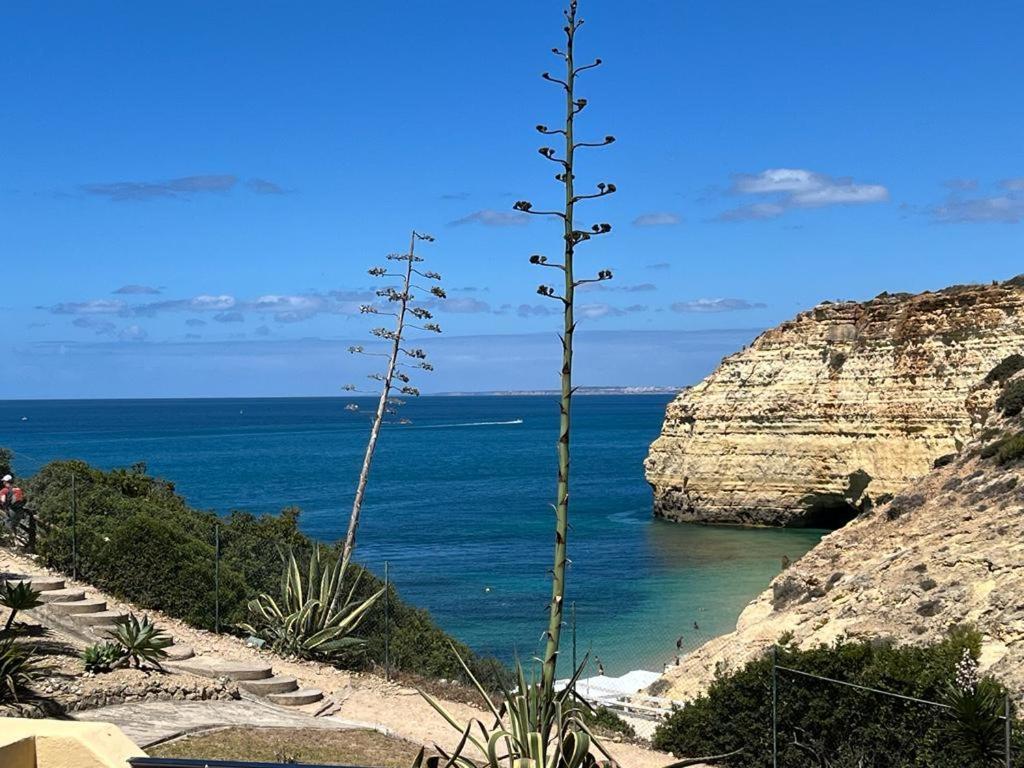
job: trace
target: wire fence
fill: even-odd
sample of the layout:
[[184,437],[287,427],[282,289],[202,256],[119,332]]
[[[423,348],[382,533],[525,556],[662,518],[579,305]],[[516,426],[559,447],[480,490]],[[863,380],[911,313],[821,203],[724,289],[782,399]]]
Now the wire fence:
[[[628,651],[623,652],[621,643],[594,631],[592,620],[597,610],[572,601],[566,614],[560,670],[563,679],[586,661],[575,692],[594,706],[615,713],[627,726],[627,734],[648,742],[653,739],[658,728],[709,682],[706,676],[689,680],[678,674],[687,656],[717,636],[696,622],[682,622],[675,639],[658,633],[629,632]],[[884,750],[887,755],[877,765],[916,765],[912,755],[921,743],[891,744],[853,717],[845,733],[811,737],[808,725],[820,712],[843,705],[853,712],[874,712],[883,707],[920,708],[921,739],[939,739],[951,716],[947,704],[816,674],[781,664],[773,654],[770,693],[770,764],[774,768],[790,765],[846,765],[835,758],[852,750],[872,754]],[[467,681],[438,630],[423,613],[403,601],[395,586],[394,565],[387,560],[369,566],[368,590],[385,590],[357,631],[365,643],[345,664],[376,672],[388,680],[401,680],[409,676],[428,678],[441,685]],[[209,575],[210,584],[194,583],[181,595],[195,604],[180,606],[179,613],[212,616],[214,632],[238,632],[224,607],[230,602],[237,618],[238,597],[229,574],[224,574],[222,526],[217,522],[208,543],[210,562],[196,572]],[[88,559],[101,557],[89,532],[79,531],[79,496],[83,485],[72,472],[60,536],[66,547],[67,569],[74,578],[89,578],[97,564]],[[9,531],[28,552],[34,552],[39,535],[50,534],[30,504],[6,520]],[[1014,763],[1013,706],[1008,695],[1002,705],[1002,766],[1009,767]],[[499,664],[509,665],[518,653],[514,644],[498,641],[473,646],[476,655],[493,656]],[[687,691],[685,699],[655,695],[658,681],[665,672],[672,673],[675,691]],[[474,660],[473,673],[485,678],[496,665]],[[43,465],[19,453],[19,462]],[[849,765],[876,765],[862,759]]]

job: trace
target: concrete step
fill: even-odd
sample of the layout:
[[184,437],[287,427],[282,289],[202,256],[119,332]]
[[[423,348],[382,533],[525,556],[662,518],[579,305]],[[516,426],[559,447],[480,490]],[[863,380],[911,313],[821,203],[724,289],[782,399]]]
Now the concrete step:
[[302,688],[291,692],[270,694],[266,698],[273,703],[285,706],[300,706],[317,702],[323,698],[323,693],[319,689],[311,688]]
[[193,658],[195,654],[191,646],[174,644],[165,649],[167,654],[166,661],[181,661]]
[[85,599],[86,593],[84,589],[72,587],[43,591],[40,595],[40,600],[46,603],[53,602],[65,602],[76,601]]
[[90,626],[87,628],[98,636],[105,640],[109,639],[112,634],[116,631],[118,625],[112,624],[103,624]]
[[48,577],[18,576],[5,578],[9,584],[16,585],[25,582],[29,582],[34,590],[43,591],[59,590],[65,588],[65,582],[63,579]]
[[239,662],[225,660],[213,657],[198,656],[183,662],[174,664],[175,668],[199,676],[213,678],[225,677],[232,681],[242,681],[259,680],[273,677],[272,667],[268,664]]
[[107,603],[103,600],[97,599],[84,599],[82,600],[50,603],[48,607],[56,613],[67,615],[87,613],[94,613],[106,611],[107,607]]
[[270,694],[276,694],[292,692],[299,688],[298,683],[294,677],[278,675],[274,677],[258,680],[243,681],[239,683],[239,687],[251,693],[262,696],[266,696]]
[[97,612],[73,614],[72,619],[79,624],[89,626],[110,626],[126,622],[128,618],[128,614],[115,610],[106,610]]

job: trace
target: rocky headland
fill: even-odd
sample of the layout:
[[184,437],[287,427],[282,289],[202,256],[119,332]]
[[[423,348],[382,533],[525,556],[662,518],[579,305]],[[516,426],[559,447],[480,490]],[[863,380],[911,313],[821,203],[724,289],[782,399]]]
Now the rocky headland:
[[[901,644],[925,644],[941,640],[956,626],[976,627],[982,637],[981,667],[1000,678],[1014,691],[1024,690],[1024,415],[1024,341],[1003,350],[1003,357],[979,367],[975,360],[981,353],[980,337],[999,347],[1022,318],[998,307],[1006,320],[996,324],[989,300],[1019,298],[1020,286],[1004,285],[929,294],[935,302],[946,303],[954,296],[968,297],[980,317],[993,320],[976,331],[966,327],[948,357],[970,361],[974,382],[968,387],[957,372],[949,372],[946,388],[927,386],[937,401],[933,404],[912,397],[919,432],[904,433],[904,441],[914,434],[929,434],[939,443],[914,471],[920,475],[898,487],[895,471],[886,475],[895,496],[864,508],[848,524],[824,537],[814,549],[782,572],[741,614],[734,632],[710,641],[672,666],[650,692],[684,700],[703,690],[716,674],[738,669],[780,641],[789,641],[802,649],[846,639],[890,639]],[[876,468],[884,457],[893,460],[891,428],[877,437]],[[916,347],[932,357],[948,345],[919,338]],[[944,419],[952,435],[950,443],[941,443],[942,430],[935,425]],[[894,371],[904,365],[905,351],[890,357]],[[878,376],[893,384],[901,379],[890,371],[879,371]],[[960,397],[961,421],[949,391]],[[808,410],[821,413],[819,403],[804,401]],[[789,424],[801,422],[799,411],[791,414]],[[841,462],[838,448],[831,461]],[[863,451],[860,461],[872,457]]]
[[910,481],[929,473],[936,461],[957,453],[979,430],[979,410],[971,399],[974,387],[1007,355],[1024,350],[1024,275],[1001,283],[952,287],[922,294],[883,294],[867,302],[825,302],[760,335],[749,347],[728,357],[703,382],[682,392],[668,407],[661,435],[652,445],[645,465],[647,478],[654,491],[654,514],[675,521],[731,524],[838,527],[860,513],[892,498]]

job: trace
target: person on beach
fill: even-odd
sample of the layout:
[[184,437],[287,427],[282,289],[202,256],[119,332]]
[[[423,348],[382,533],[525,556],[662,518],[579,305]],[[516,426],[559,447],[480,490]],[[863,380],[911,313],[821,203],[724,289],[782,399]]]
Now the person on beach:
[[21,488],[14,485],[13,477],[8,474],[3,476],[0,491],[0,509],[4,514],[4,521],[7,528],[12,534],[16,533],[24,507],[24,493]]

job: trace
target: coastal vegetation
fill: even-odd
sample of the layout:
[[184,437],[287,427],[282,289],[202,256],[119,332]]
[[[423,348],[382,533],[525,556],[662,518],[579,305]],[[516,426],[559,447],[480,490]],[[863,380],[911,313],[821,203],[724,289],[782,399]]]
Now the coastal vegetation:
[[22,627],[15,622],[19,612],[30,610],[41,605],[40,593],[27,583],[14,583],[3,581],[0,585],[0,607],[8,611],[4,624],[0,631],[0,705],[15,704],[27,693],[28,688],[40,671],[35,649],[20,637]]
[[[902,646],[878,640],[846,641],[802,651],[784,641],[775,649],[778,665],[815,675],[940,704],[935,706],[880,695],[802,676],[778,676],[779,765],[809,768],[824,766],[871,766],[896,765],[950,768],[991,765],[977,759],[979,754],[1003,754],[1005,688],[991,677],[964,680],[964,658],[969,659],[973,670],[980,650],[980,636],[974,631],[960,628],[938,643],[922,647]],[[656,731],[653,746],[681,757],[708,754],[734,754],[726,763],[735,766],[769,766],[772,740],[772,654],[766,654],[735,672],[718,676],[706,693],[675,712]]]
[[305,578],[301,572],[293,551],[289,553],[281,584],[279,600],[265,593],[247,604],[254,623],[240,623],[241,630],[264,639],[271,649],[280,655],[325,661],[339,661],[358,652],[366,641],[353,635],[368,612],[386,591],[384,586],[369,596],[361,599],[354,598],[364,572],[356,572],[354,578],[346,580],[350,562],[344,555],[322,564],[321,546],[315,545],[310,554]]
[[133,614],[129,614],[126,620],[117,624],[110,634],[114,641],[120,649],[121,655],[120,663],[130,667],[139,668],[145,663],[160,669],[160,662],[167,657],[166,648],[173,644],[173,639],[158,627],[145,615],[141,620]]
[[0,639],[0,705],[16,703],[26,694],[28,688],[38,675],[39,671],[38,663],[31,648],[25,644],[17,641],[14,636],[8,635]]
[[[218,605],[223,624],[234,628],[248,619],[247,604],[262,594],[275,594],[281,585],[282,553],[293,552],[301,569],[307,567],[315,543],[299,530],[300,510],[290,506],[279,514],[258,516],[238,510],[224,516],[191,507],[175,490],[172,482],[150,476],[144,464],[104,471],[77,460],[51,462],[24,482],[39,526],[37,549],[42,564],[67,573],[76,568],[81,579],[147,610],[158,610],[204,629],[213,629]],[[450,652],[453,639],[443,632],[426,612],[403,601],[392,584],[365,615],[362,651],[345,661],[350,666],[367,668],[384,663],[386,642],[391,669],[428,678],[465,679],[463,668]],[[501,663],[476,656],[467,646],[454,642],[467,664],[491,691],[508,672]],[[352,577],[362,574],[353,599],[368,598],[385,586],[382,581],[357,563],[351,563]],[[326,564],[333,563],[341,553],[337,547],[321,552]],[[217,563],[214,528],[220,527],[220,559]],[[219,569],[219,602],[215,573]]]
[[1007,384],[997,400],[996,407],[1004,416],[1018,416],[1024,408],[1024,380],[1018,379]]

